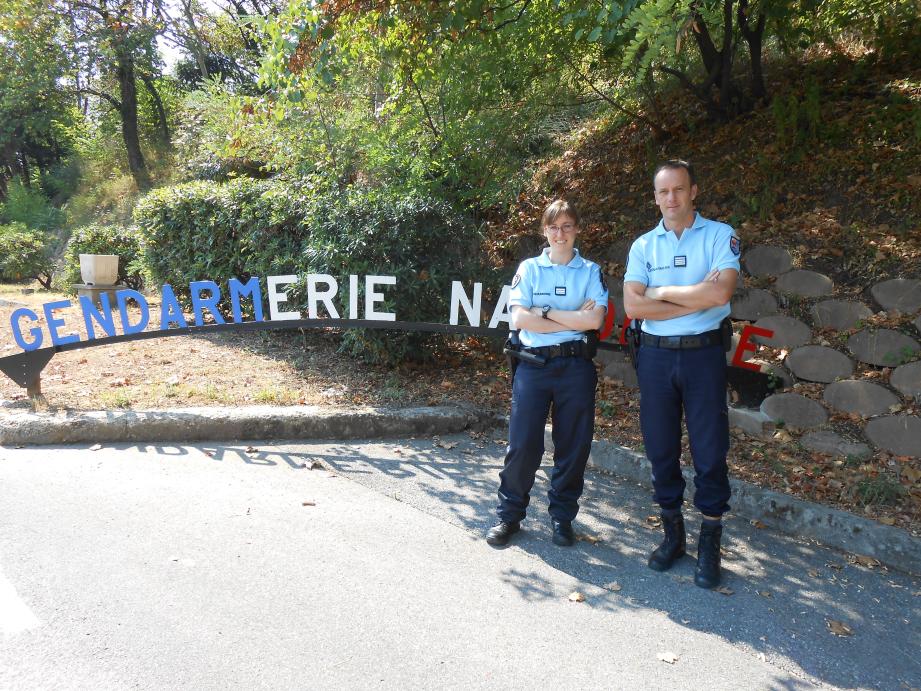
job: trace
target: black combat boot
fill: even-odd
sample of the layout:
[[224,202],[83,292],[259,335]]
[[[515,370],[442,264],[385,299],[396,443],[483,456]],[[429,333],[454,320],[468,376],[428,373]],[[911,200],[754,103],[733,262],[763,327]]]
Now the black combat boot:
[[554,519],[552,521],[552,540],[554,544],[561,546],[569,546],[574,545],[575,535],[570,521],[561,521]]
[[496,546],[502,546],[508,543],[512,535],[518,532],[520,528],[519,522],[501,522],[488,530],[486,534],[486,542],[491,545]]
[[685,554],[686,548],[686,533],[682,514],[678,513],[673,516],[662,515],[661,519],[663,525],[665,536],[663,541],[658,548],[653,551],[648,560],[648,566],[652,569],[658,571],[667,571],[677,559]]
[[715,588],[720,582],[720,546],[722,530],[722,525],[708,526],[705,522],[701,528],[699,538],[695,584],[700,587],[708,589]]

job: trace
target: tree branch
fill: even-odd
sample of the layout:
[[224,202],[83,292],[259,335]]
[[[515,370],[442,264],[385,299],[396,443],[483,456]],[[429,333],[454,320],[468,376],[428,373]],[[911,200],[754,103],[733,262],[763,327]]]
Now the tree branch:
[[[519,21],[530,4],[531,4],[532,0],[524,0],[523,4],[516,17],[508,19],[493,27],[492,31],[499,31],[508,25]],[[501,8],[495,8],[493,9],[501,11],[509,8],[515,5],[517,2],[513,2]]]
[[122,110],[122,103],[117,99],[109,94],[92,89],[88,87],[81,87],[83,88],[77,89],[78,93],[84,93],[96,96],[109,102],[115,108],[120,111]]
[[631,111],[604,93],[585,75],[578,69],[568,56],[561,54],[566,62],[575,73],[578,78],[585,82],[590,89],[595,93],[604,101],[620,112],[632,118],[643,122],[653,128],[657,135],[663,134],[663,130],[659,125],[648,118],[638,113]]
[[437,139],[441,139],[441,134],[435,124],[421,91],[410,73],[408,75],[409,83],[412,85],[416,92],[425,114],[430,128]]

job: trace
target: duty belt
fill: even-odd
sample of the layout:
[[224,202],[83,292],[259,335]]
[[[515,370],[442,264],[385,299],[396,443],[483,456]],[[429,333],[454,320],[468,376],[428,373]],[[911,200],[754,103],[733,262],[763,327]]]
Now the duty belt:
[[521,349],[527,352],[542,356],[548,359],[554,357],[588,357],[586,345],[582,340],[576,340],[550,346],[532,347],[528,347]]
[[695,335],[673,336],[657,336],[643,332],[641,335],[641,344],[645,346],[670,349],[693,349],[706,347],[714,345],[722,344],[722,339],[720,329],[714,330]]

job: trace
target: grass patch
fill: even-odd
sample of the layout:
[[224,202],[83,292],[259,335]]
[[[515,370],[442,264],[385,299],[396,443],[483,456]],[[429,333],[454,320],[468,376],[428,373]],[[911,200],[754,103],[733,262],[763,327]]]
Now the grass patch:
[[261,389],[254,395],[253,400],[258,403],[282,405],[289,405],[296,404],[301,398],[299,392],[285,387],[269,386]]
[[876,505],[881,506],[893,506],[901,499],[906,492],[905,488],[894,478],[888,475],[880,475],[874,478],[866,478],[859,481],[856,487],[856,496],[864,506]]
[[131,396],[123,389],[112,391],[101,391],[98,397],[102,408],[107,409],[115,408],[120,409],[130,408],[132,403]]

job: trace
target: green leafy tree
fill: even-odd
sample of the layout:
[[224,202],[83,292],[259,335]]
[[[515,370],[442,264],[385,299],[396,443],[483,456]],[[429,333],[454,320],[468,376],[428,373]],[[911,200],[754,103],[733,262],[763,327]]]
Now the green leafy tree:
[[71,120],[66,94],[57,82],[65,63],[64,55],[57,41],[61,31],[61,20],[37,0],[0,0],[0,201],[6,196],[8,179],[15,174],[26,189],[33,184],[33,164],[39,168],[39,175],[61,161],[67,153],[68,145],[61,129]]

